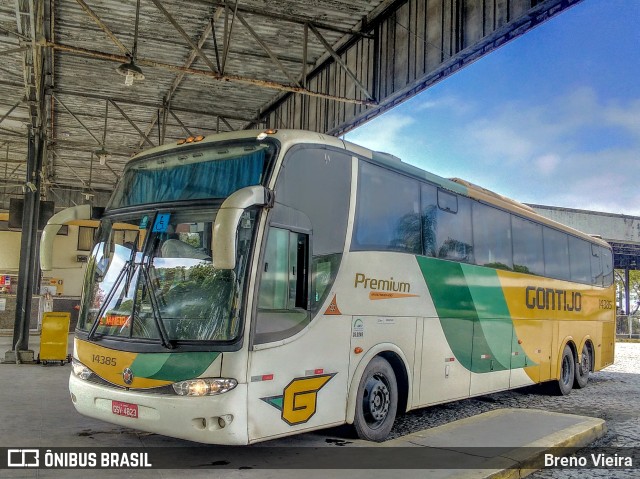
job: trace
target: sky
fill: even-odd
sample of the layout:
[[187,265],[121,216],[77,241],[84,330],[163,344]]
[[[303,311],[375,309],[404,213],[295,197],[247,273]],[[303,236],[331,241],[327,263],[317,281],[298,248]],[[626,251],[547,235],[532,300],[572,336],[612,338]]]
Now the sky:
[[444,177],[459,177],[522,202],[640,216],[640,0],[584,0],[393,109],[345,135],[345,139],[377,151],[386,151],[409,163]]

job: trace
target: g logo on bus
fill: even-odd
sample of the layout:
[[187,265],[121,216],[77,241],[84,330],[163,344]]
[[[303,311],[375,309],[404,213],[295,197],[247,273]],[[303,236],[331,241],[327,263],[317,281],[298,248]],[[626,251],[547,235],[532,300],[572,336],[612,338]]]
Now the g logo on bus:
[[328,383],[337,373],[333,373],[309,377],[297,378],[291,381],[283,390],[283,395],[261,398],[265,402],[271,405],[282,412],[281,417],[283,421],[290,425],[295,425],[305,423],[315,414],[317,406],[317,397],[318,391]]
[[123,371],[122,375],[124,383],[128,385],[131,385],[134,378],[134,374],[130,368],[125,368]]

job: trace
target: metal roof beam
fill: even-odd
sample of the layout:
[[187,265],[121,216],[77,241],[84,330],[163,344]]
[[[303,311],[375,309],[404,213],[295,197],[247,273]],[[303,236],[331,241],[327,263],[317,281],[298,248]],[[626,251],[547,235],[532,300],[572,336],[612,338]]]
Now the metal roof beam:
[[0,56],[7,55],[15,53],[23,52],[28,50],[32,47],[29,45],[25,45],[23,46],[14,48],[6,50],[0,51]]
[[[223,122],[227,127],[230,131],[234,131],[234,128],[227,122],[225,118],[221,117],[219,117],[219,120]],[[218,129],[219,131],[219,128]]]
[[17,137],[26,138],[26,133],[27,132],[23,133],[3,127],[0,127],[0,134],[3,135],[8,135],[13,137]]
[[[216,8],[215,12],[209,20],[197,43],[197,47],[201,49],[205,43],[210,34],[215,31],[213,29],[214,22],[218,19],[222,12],[222,8]],[[163,100],[163,109],[165,109],[165,105],[170,104],[173,96],[175,92],[184,79],[186,73],[181,72],[176,75]],[[193,48],[187,59],[183,65],[188,68],[192,66],[198,56],[198,51]],[[157,120],[157,116],[154,114],[146,131],[146,135],[149,135]],[[217,48],[216,49],[216,58],[218,66],[218,70],[220,70],[220,65]],[[143,142],[141,141],[138,148],[142,148]],[[214,37],[214,44],[215,42],[215,35]]]
[[[92,153],[95,149],[95,145],[78,142],[61,138],[49,138],[49,146],[54,147],[59,144],[64,146],[64,151],[70,151]],[[130,158],[137,151],[133,149],[129,150],[114,150],[110,147],[109,152],[112,156],[118,156]]]
[[230,46],[231,37],[235,20],[237,13],[238,5],[236,4],[234,8],[234,13],[230,26],[229,23],[229,12],[230,10],[228,4],[224,5],[225,16],[223,38],[223,53],[220,73],[224,74],[226,63],[227,58]]
[[75,0],[90,18],[91,17],[94,21],[112,41],[124,55],[131,55],[131,51],[121,42],[109,28],[89,6],[82,0]]
[[140,135],[151,147],[155,146],[148,137],[129,117],[122,109],[119,105],[112,100],[108,100],[120,113],[125,119]]
[[373,100],[374,98],[347,65],[344,61],[320,33],[314,25],[310,24],[309,27],[314,34],[323,45],[327,51],[333,58],[337,64],[341,67],[354,82],[369,100]]
[[91,131],[73,112],[59,99],[57,95],[52,95],[55,100],[71,115],[96,142],[99,146],[101,143],[100,141]]
[[[74,96],[99,100],[112,100],[120,104],[127,104],[137,106],[148,107],[154,109],[161,109],[162,105],[160,104],[133,99],[110,97],[94,93],[69,90],[60,88],[56,88],[52,93],[60,95]],[[197,115],[218,117],[223,114],[218,112],[205,111],[187,108],[177,107],[172,107],[173,111]],[[254,119],[245,117],[230,115],[225,114],[225,117],[232,120],[243,121],[250,121]],[[2,80],[0,80],[0,84],[2,84]]]
[[65,160],[64,158],[57,154],[55,150],[51,150],[54,157],[58,159],[71,170],[74,175],[78,178],[85,188],[87,188],[88,187],[85,181],[78,174],[75,169],[68,164]]
[[9,35],[13,36],[21,40],[28,41],[30,41],[30,38],[16,31],[13,31],[3,27],[0,24],[0,31],[4,32]]
[[[236,10],[241,13],[245,13],[273,19],[302,25],[307,24],[311,24],[321,29],[338,33],[358,36],[366,38],[373,38],[372,34],[356,29],[343,28],[333,25],[317,21],[311,18],[298,15],[276,13],[266,9],[261,9],[238,5]],[[204,0],[196,0],[197,3],[213,4],[222,7],[226,5],[236,6],[233,2],[223,2]]]
[[214,65],[195,42],[193,42],[187,33],[177,22],[173,17],[164,7],[158,0],[150,0],[165,17],[168,20],[203,61],[213,72],[217,71]]
[[[138,58],[137,64],[156,68],[160,68],[173,71],[182,71],[190,74],[208,77],[214,80],[230,82],[247,85],[279,91],[294,93],[330,100],[347,103],[371,106],[376,106],[377,102],[370,100],[363,100],[322,93],[308,90],[304,88],[284,84],[272,81],[250,78],[237,75],[220,74],[212,71],[202,70],[178,66],[156,61],[143,59]],[[126,57],[68,45],[43,40],[42,45],[50,48],[69,53],[73,53],[100,59],[122,63],[128,60]]]
[[190,136],[194,136],[193,134],[184,124],[176,115],[172,109],[169,109],[169,112],[178,123],[185,132]]
[[245,19],[241,15],[236,13],[237,18],[243,25],[251,35],[258,43],[263,49],[271,59],[289,79],[292,83],[301,87],[302,87],[301,83],[287,70],[280,60],[271,50],[266,44],[253,29]]
[[21,100],[14,105],[1,117],[0,118],[0,125],[23,101]]

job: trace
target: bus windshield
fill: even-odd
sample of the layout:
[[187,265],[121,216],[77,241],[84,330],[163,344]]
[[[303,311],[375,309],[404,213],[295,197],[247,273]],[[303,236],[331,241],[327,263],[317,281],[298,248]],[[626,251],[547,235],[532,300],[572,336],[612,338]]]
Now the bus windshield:
[[142,213],[115,220],[109,217],[103,217],[87,270],[83,292],[83,306],[77,327],[95,338],[104,336],[159,341],[163,344],[174,341],[207,341],[226,342],[236,340],[240,334],[239,307],[242,301],[247,261],[255,224],[256,211],[246,211],[238,229],[236,269],[232,270],[219,270],[213,267],[211,248],[216,210],[210,208],[204,209],[186,208]]
[[107,208],[109,210],[140,205],[204,199],[224,199],[239,189],[249,186],[263,184],[270,165],[276,154],[276,144],[271,140],[261,141],[249,139],[205,144],[169,151],[134,160],[127,166]]

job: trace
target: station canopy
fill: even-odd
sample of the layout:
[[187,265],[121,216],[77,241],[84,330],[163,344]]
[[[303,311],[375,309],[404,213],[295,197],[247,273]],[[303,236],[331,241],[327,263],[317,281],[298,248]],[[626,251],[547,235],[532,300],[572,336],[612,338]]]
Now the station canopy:
[[206,0],[0,0],[0,212],[7,211],[10,198],[22,196],[25,187],[28,128],[44,133],[46,150],[40,175],[43,196],[56,203],[56,209],[89,201],[103,206],[131,156],[144,149],[187,137],[248,128],[302,128],[337,135],[353,128],[572,5],[579,0],[291,0],[243,0],[237,3]]

